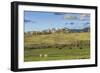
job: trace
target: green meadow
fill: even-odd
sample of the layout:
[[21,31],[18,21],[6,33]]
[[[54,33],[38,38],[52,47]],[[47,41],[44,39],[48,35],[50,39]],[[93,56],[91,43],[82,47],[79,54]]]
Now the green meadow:
[[29,60],[29,62],[34,61],[43,61],[58,60],[68,60],[83,59],[89,59],[90,57],[90,32],[75,32],[69,33],[71,32],[67,33],[61,32],[58,33],[54,32],[56,33],[44,34],[39,34],[35,35],[37,34],[34,35],[33,33],[31,34],[26,33],[24,36],[24,61],[28,62]]

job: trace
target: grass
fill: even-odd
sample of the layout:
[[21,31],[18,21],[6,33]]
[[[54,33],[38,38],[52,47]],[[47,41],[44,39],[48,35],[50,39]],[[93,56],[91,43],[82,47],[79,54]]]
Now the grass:
[[[84,45],[83,46],[81,45],[78,47],[76,47],[71,45],[68,47],[69,46],[65,46],[60,49],[58,48],[60,47],[47,47],[49,48],[45,47],[46,48],[41,47],[41,49],[35,49],[25,48],[24,55],[24,61],[30,62],[31,61],[42,61],[57,60],[66,60],[81,59],[89,59],[90,57],[90,50],[89,46],[90,48],[89,44],[87,48],[87,46],[85,46],[86,44]],[[63,33],[55,33],[44,35],[37,35],[25,36],[24,38],[25,46],[29,46],[29,47],[33,44],[40,44],[41,46],[45,44],[53,45],[57,46],[54,44],[60,44],[58,45],[65,44],[69,44],[74,42],[75,44],[75,41],[81,41],[81,40],[85,41],[90,40],[90,36],[89,32],[83,32],[79,33],[65,33],[67,34]],[[47,56],[43,56],[46,54],[47,54]],[[42,55],[40,58],[40,54]]]
[[44,43],[49,44],[53,44],[57,43],[55,44],[60,43],[69,43],[69,41],[80,40],[90,40],[90,36],[89,32],[84,32],[80,33],[66,33],[68,34],[60,33],[56,33],[45,35],[38,35],[34,36],[36,35],[29,36],[27,37],[26,35],[25,40],[25,44],[33,44],[31,43],[35,44],[39,44]]
[[[90,49],[88,48],[81,49],[77,48],[70,49],[65,47],[66,48],[60,49],[56,48],[52,48],[38,49],[25,50],[25,60],[23,61],[43,61],[47,60],[45,61],[52,60],[63,60],[76,59],[85,59],[90,58],[89,54],[90,56]],[[40,55],[40,54],[44,55],[45,54],[49,55],[46,57],[42,56],[41,58]]]

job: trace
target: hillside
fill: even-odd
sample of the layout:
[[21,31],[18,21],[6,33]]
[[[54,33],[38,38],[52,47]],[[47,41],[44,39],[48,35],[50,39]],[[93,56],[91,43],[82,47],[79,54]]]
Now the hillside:
[[[59,33],[55,33],[49,34],[43,35],[45,34],[39,35],[35,35],[25,36],[24,39],[25,37],[24,43],[25,41],[24,48],[25,48],[24,55],[25,53],[24,57],[25,57],[24,61],[41,61],[56,60],[62,60],[77,59],[86,59],[90,58],[90,33],[88,32],[83,32],[79,33],[81,32],[73,33],[65,33],[61,32]],[[46,54],[46,58],[45,56]]]
[[54,33],[46,35],[37,35],[25,36],[25,44],[55,44],[56,43],[57,44],[66,43],[66,44],[72,41],[81,40],[90,40],[90,36],[89,32],[83,32],[81,33],[65,33],[67,34],[63,33]]

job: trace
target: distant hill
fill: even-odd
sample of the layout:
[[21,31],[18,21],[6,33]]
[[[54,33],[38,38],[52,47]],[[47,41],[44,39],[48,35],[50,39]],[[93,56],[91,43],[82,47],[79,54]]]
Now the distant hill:
[[82,29],[71,29],[67,28],[63,27],[65,28],[57,29],[54,28],[41,31],[34,31],[26,32],[25,35],[39,35],[46,34],[59,33],[71,33],[84,32],[90,32],[90,27],[86,27]]
[[90,27],[87,27],[82,30],[85,32],[90,32]]
[[90,27],[86,27],[82,29],[71,29],[68,31],[73,32],[90,32]]

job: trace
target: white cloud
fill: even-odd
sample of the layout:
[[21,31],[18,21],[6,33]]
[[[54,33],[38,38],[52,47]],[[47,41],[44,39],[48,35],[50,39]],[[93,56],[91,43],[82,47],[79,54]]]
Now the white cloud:
[[73,20],[77,20],[79,18],[77,16],[69,15],[64,15],[64,19]]

